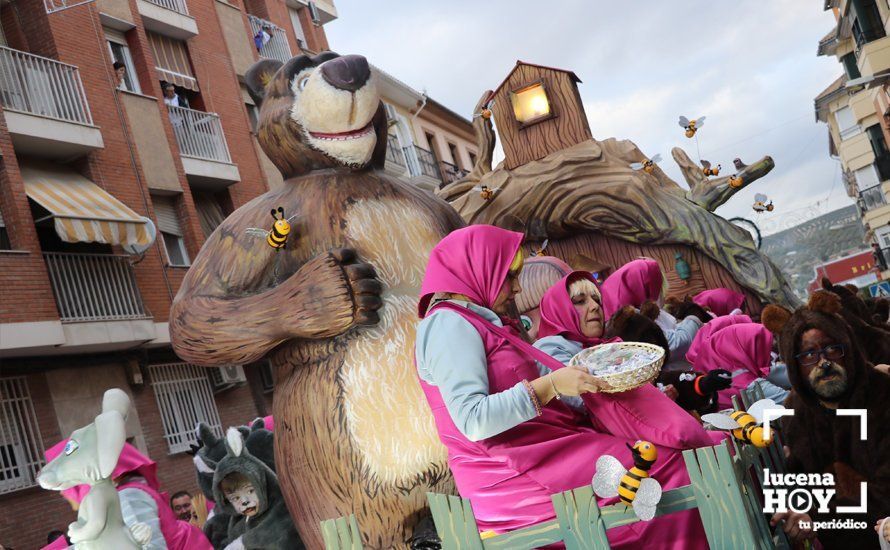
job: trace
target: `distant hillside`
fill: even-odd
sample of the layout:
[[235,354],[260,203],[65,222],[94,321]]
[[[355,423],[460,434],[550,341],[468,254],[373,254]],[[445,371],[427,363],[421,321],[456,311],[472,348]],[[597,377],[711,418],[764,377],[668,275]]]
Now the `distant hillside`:
[[864,241],[865,232],[857,214],[855,204],[828,213],[796,226],[768,236],[763,237],[761,249],[783,272],[800,297],[806,297],[806,285],[812,279],[815,266],[831,259],[848,255],[868,248]]

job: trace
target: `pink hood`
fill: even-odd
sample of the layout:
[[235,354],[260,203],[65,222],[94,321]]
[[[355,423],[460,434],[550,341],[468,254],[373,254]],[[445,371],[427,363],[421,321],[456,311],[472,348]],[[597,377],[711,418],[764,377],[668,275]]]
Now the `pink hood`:
[[491,309],[505,281],[511,264],[523,240],[523,234],[488,225],[472,225],[452,232],[441,240],[431,251],[421,291],[418,309],[419,317],[424,318],[433,294],[441,292],[464,294],[475,304]]
[[725,288],[718,288],[716,289],[706,290],[696,295],[693,300],[697,305],[710,309],[717,317],[729,315],[734,309],[740,309],[745,300],[745,295]]
[[[537,337],[541,338],[553,335],[560,335],[570,340],[582,343],[585,348],[602,343],[621,340],[617,338],[612,339],[592,338],[586,337],[581,333],[579,316],[572,302],[568,289],[571,283],[581,278],[586,278],[595,284],[592,276],[589,272],[581,271],[574,271],[561,279],[546,292],[541,300],[540,309],[541,319]],[[602,324],[605,331],[605,318]]]
[[646,300],[657,301],[661,294],[663,281],[663,277],[657,262],[650,259],[638,259],[625,264],[606,279],[601,286],[602,299],[606,320],[622,307],[629,305],[639,308]]

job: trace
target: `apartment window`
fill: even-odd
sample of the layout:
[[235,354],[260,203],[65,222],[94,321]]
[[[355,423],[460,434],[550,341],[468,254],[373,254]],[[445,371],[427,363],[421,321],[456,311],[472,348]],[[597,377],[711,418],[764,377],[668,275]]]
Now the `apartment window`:
[[174,266],[190,266],[190,260],[184,242],[182,229],[179,220],[174,197],[152,195],[152,201],[158,222],[158,229],[161,235],[168,257],[169,265]]
[[460,168],[461,164],[459,155],[457,147],[455,144],[448,142],[447,144],[452,160],[453,165],[458,168]]
[[880,184],[879,176],[874,165],[869,165],[861,169],[855,171],[855,178],[859,191],[863,191],[867,189],[871,188]]
[[303,28],[300,21],[300,13],[301,9],[290,8],[288,8],[294,32],[296,36],[300,49],[306,49],[308,45]]
[[839,128],[840,136],[842,140],[852,137],[861,133],[861,129],[857,123],[851,108],[848,105],[835,112],[835,117]]
[[468,154],[470,161],[471,167],[470,165],[471,170],[476,164],[477,160],[477,156],[474,152],[469,152]]
[[125,70],[121,88],[132,92],[141,93],[141,89],[137,78],[133,61],[125,38],[122,33],[106,28],[105,33],[112,61],[123,63]]
[[266,360],[260,364],[260,375],[262,387],[264,393],[272,393],[274,390],[275,383],[273,369],[270,361]]
[[890,249],[890,227],[885,226],[878,228],[875,232],[876,238],[879,244],[882,249]]
[[217,436],[222,436],[222,428],[206,369],[186,363],[153,364],[148,367],[151,386],[155,394],[156,401],[161,414],[164,436],[171,454],[187,451],[191,445],[197,443],[195,427],[199,422],[203,422],[212,428]]
[[8,493],[36,485],[36,476],[43,464],[44,449],[28,386],[25,377],[0,377],[0,494]]
[[168,82],[196,93],[200,91],[190,64],[187,47],[185,42],[151,32],[146,33],[152,48],[159,80]]
[[851,4],[856,17],[852,27],[853,36],[858,49],[865,44],[883,38],[885,34],[879,9],[875,0],[852,0]]
[[852,80],[860,78],[861,74],[858,68],[855,53],[851,52],[841,58],[841,61],[845,70],[846,76],[848,80]]
[[257,133],[258,126],[259,120],[259,109],[255,104],[245,103],[245,107],[246,107],[252,132]]
[[8,236],[8,232],[6,228],[2,213],[0,213],[0,250],[10,250],[12,247]]
[[889,151],[881,128],[879,124],[875,124],[866,129],[873,151],[876,157],[881,157],[887,155]]

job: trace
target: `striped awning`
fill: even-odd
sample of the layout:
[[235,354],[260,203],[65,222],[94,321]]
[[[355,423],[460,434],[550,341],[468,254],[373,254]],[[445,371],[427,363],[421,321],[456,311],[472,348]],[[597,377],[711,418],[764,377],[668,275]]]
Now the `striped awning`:
[[27,196],[49,211],[54,219],[55,229],[62,240],[68,242],[97,242],[118,245],[149,245],[152,241],[152,237],[146,224],[146,220],[101,188],[81,175],[64,167],[50,166],[32,166],[22,162],[20,169]]
[[191,67],[185,42],[151,32],[146,32],[151,44],[157,72],[160,79],[191,90],[198,92],[199,88]]

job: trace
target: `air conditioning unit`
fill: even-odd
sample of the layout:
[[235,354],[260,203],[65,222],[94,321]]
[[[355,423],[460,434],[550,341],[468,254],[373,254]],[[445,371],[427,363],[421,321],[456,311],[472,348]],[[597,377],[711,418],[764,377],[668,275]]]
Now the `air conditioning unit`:
[[215,368],[210,371],[210,378],[214,392],[220,392],[231,388],[239,384],[247,382],[242,366],[238,365],[233,365]]
[[317,26],[321,25],[321,19],[316,5],[314,1],[309,1],[308,6],[312,23]]

